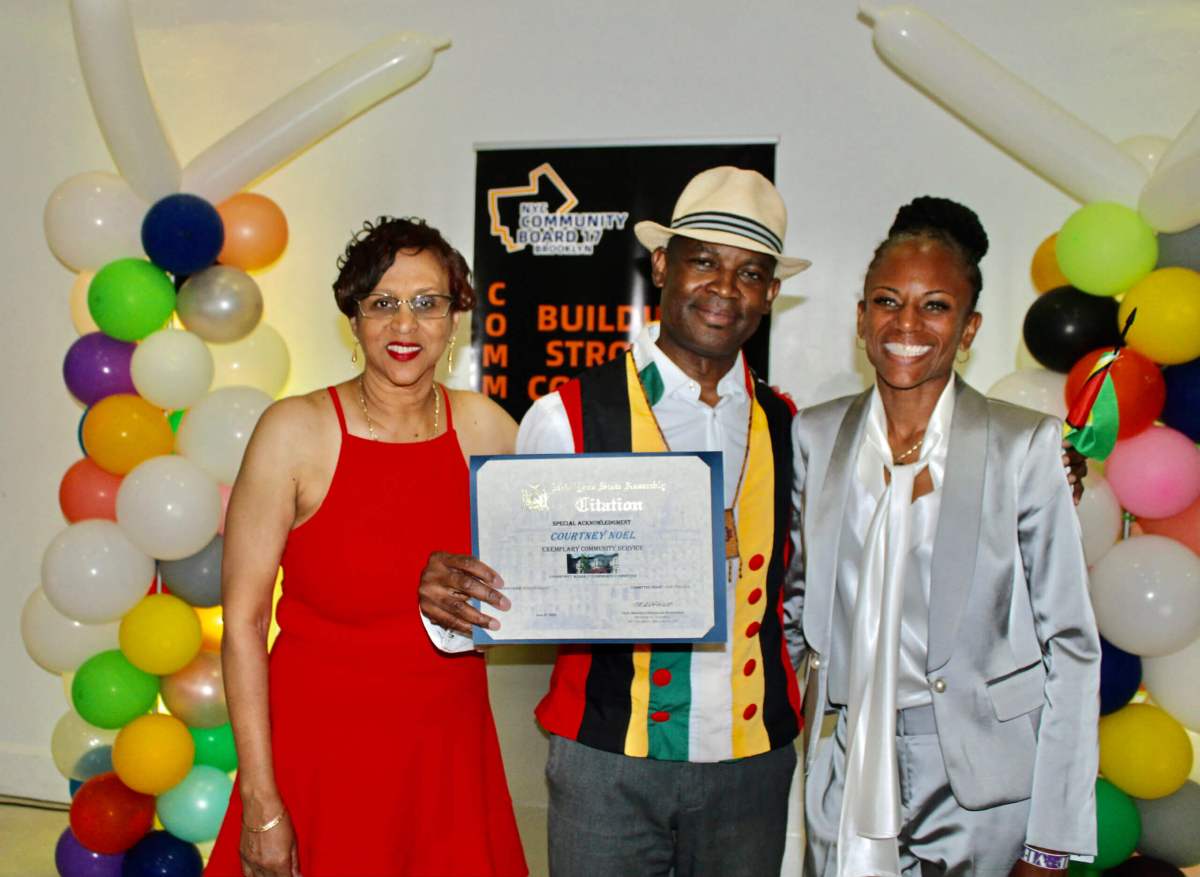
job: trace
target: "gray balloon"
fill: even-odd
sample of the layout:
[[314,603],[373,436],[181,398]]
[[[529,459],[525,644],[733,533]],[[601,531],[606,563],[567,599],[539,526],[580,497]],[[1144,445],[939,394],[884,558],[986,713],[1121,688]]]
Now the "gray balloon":
[[192,275],[185,281],[178,293],[176,307],[179,317],[187,329],[209,342],[226,343],[238,340],[251,332],[260,321],[263,310],[262,294],[256,282],[245,272],[233,267],[217,265]]
[[1158,235],[1159,253],[1157,267],[1161,268],[1178,266],[1200,271],[1200,225],[1179,233]]
[[193,606],[204,608],[218,605],[221,600],[221,567],[223,552],[223,535],[217,534],[205,547],[195,554],[178,560],[161,562],[159,568],[164,582],[171,592]]
[[1142,833],[1137,848],[1141,853],[1158,859],[1180,868],[1189,867],[1200,864],[1200,785],[1189,780],[1176,793],[1153,800],[1133,799],[1141,815]]

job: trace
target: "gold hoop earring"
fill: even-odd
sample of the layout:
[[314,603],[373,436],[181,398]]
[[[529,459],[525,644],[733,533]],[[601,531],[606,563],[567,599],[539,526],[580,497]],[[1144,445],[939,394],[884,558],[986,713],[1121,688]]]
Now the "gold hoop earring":
[[960,350],[959,353],[964,355],[960,358],[958,354],[956,354],[956,362],[959,364],[964,364],[969,361],[971,355],[969,349],[964,350]]
[[454,370],[454,358],[455,336],[452,335],[450,339],[448,351],[448,360],[447,375],[451,374]]
[[356,365],[358,361],[359,344],[356,340],[354,347],[352,351],[351,363]]

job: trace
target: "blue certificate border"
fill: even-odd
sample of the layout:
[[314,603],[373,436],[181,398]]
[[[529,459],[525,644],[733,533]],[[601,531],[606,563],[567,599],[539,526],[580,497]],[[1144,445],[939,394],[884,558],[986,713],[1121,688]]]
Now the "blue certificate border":
[[[494,455],[470,456],[470,492],[472,553],[478,558],[477,472],[486,463],[493,460],[517,459],[526,460],[592,457],[618,458],[629,457],[691,457],[700,459],[709,469],[712,512],[712,572],[714,619],[713,627],[701,638],[660,638],[636,641],[651,644],[722,643],[727,640],[727,586],[724,523],[724,476],[721,452],[704,451],[700,452],[668,452],[646,453],[620,452],[556,454]],[[473,641],[478,645],[555,644],[620,644],[635,642],[625,638],[541,639],[495,639],[485,630],[476,626],[473,630]],[[482,612],[479,599],[471,599],[471,604]],[[503,612],[496,615],[503,625]],[[489,613],[497,613],[493,607],[487,606]]]

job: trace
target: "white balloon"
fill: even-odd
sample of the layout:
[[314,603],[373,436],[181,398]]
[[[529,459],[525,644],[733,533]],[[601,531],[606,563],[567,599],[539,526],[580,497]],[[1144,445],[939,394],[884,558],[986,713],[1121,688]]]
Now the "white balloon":
[[1143,190],[1138,205],[1138,210],[1147,223],[1157,231],[1172,233],[1185,231],[1200,223],[1200,151],[1169,166],[1163,161]]
[[232,484],[236,478],[243,454],[259,417],[272,401],[263,391],[249,387],[226,387],[214,391],[190,408],[180,424],[176,445],[178,451],[198,465],[222,484]]
[[286,384],[290,368],[290,358],[286,344],[277,331],[267,324],[260,322],[257,327],[242,339],[226,344],[213,344],[209,346],[215,368],[213,387],[250,386],[261,390],[271,397],[276,397]]
[[1122,510],[1109,484],[1101,475],[1089,474],[1084,481],[1084,492],[1076,508],[1082,532],[1083,544],[1087,564],[1091,566],[1101,559],[1118,540],[1122,527]]
[[1047,370],[1030,368],[1019,370],[999,379],[988,391],[986,395],[1063,419],[1066,415],[1066,406],[1064,394],[1067,375]]
[[159,121],[144,77],[128,4],[111,0],[72,0],[70,7],[76,46],[82,74],[98,124],[118,169],[134,191],[147,200],[154,201],[178,191],[181,177],[180,167]]
[[133,383],[139,394],[149,402],[168,411],[189,407],[207,393],[213,380],[214,369],[213,358],[203,341],[196,335],[188,331],[164,329],[148,336],[138,344],[131,361],[131,375]]
[[112,174],[101,172],[86,172],[69,178],[58,185],[47,200],[43,215],[44,233],[50,249],[63,264],[76,271],[94,271],[113,260],[129,257],[143,257],[140,234],[141,224],[149,205],[135,194],[124,180]]
[[423,34],[401,32],[384,38],[361,49],[290,92],[222,138],[191,161],[183,171],[182,188],[216,203],[223,201],[383,99],[420,79],[432,67],[435,51],[448,47],[449,43]]
[[1200,557],[1178,542],[1159,535],[1138,535],[1118,543],[1095,566],[1091,575],[1091,595],[1100,633],[1112,644],[1128,652],[1144,657],[1159,657],[1181,650],[1200,636]]
[[862,14],[874,24],[874,43],[880,55],[892,66],[989,139],[1082,203],[1113,201],[1134,206],[1148,175],[1137,160],[973,46],[938,20],[912,6],[902,5],[876,9],[869,3],[861,3]]
[[1194,731],[1200,731],[1200,638],[1179,651],[1164,656],[1142,659],[1143,682],[1156,703],[1182,724]]
[[1151,135],[1138,135],[1121,141],[1118,145],[1125,153],[1135,158],[1148,173],[1152,173],[1165,153],[1171,147],[1171,141],[1167,138]]
[[85,624],[64,615],[49,602],[41,587],[32,592],[25,602],[21,616],[21,633],[27,651],[32,659],[45,670],[56,674],[74,671],[82,663],[97,653],[119,647],[118,637],[119,625],[117,621],[99,624]]
[[131,541],[146,554],[161,560],[175,560],[190,556],[206,546],[216,533],[221,518],[221,499],[217,482],[190,459],[173,455],[165,455],[145,460],[124,476],[117,493],[116,504],[117,521]]
[[47,548],[42,561],[42,587],[50,603],[67,617],[89,624],[118,620],[145,595],[155,573],[155,561],[135,546],[116,522],[100,519],[91,519],[74,523],[59,533]]
[[82,335],[100,331],[99,327],[95,322],[90,313],[87,302],[88,289],[95,273],[87,270],[77,274],[76,278],[72,285],[69,304],[72,322],[78,334]]
[[[66,779],[84,781],[111,768],[111,754],[98,751],[113,745],[118,729],[102,729],[88,723],[73,709],[69,709],[60,718],[56,724],[51,736],[51,753],[59,771]],[[95,751],[95,756],[88,757]]]

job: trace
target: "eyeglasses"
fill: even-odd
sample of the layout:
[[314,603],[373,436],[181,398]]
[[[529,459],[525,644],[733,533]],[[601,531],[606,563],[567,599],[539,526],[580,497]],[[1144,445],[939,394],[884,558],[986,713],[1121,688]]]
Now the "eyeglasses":
[[419,294],[407,299],[402,299],[387,294],[373,293],[358,301],[358,311],[361,316],[368,319],[389,320],[400,314],[402,305],[407,305],[414,317],[419,320],[444,318],[449,314],[453,300],[450,296],[437,294]]

